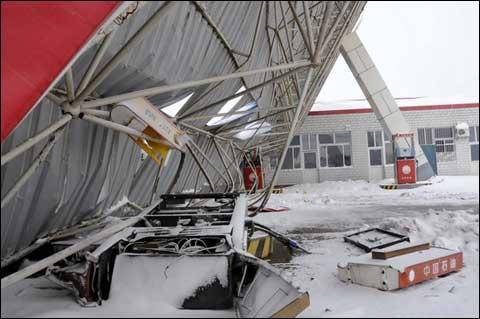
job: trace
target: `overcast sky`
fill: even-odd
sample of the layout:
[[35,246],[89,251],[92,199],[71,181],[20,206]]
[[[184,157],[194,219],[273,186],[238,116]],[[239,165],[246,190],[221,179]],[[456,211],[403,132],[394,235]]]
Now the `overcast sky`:
[[[479,2],[371,2],[367,3],[357,30],[365,46],[394,97],[428,96],[433,97],[444,97],[461,96],[479,98]],[[346,64],[340,55],[317,100],[326,101],[364,97]]]

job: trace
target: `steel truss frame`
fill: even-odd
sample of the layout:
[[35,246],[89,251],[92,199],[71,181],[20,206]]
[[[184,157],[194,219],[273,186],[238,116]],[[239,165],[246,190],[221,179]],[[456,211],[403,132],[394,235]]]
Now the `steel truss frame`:
[[[201,135],[209,139],[206,148],[213,146],[221,162],[219,166],[208,158],[208,152],[190,139],[187,146],[190,155],[207,181],[212,192],[218,191],[216,185],[220,179],[224,181],[228,191],[244,191],[243,177],[237,158],[254,149],[267,152],[282,151],[271,181],[264,190],[251,196],[251,205],[261,202],[253,216],[266,205],[271,194],[292,138],[307,114],[338,54],[341,40],[352,29],[366,2],[336,1],[261,1],[252,42],[248,52],[241,52],[233,47],[202,4],[196,1],[189,2],[199,11],[227,52],[236,68],[233,73],[123,93],[113,96],[97,96],[95,90],[160,21],[169,13],[175,2],[167,1],[157,10],[101,69],[97,70],[115,35],[115,29],[106,35],[76,88],[71,67],[64,75],[64,89],[59,82],[46,97],[60,107],[64,115],[48,127],[0,157],[2,166],[48,137],[51,139],[28,169],[23,174],[2,200],[2,208],[42,163],[69,122],[76,117],[131,135],[152,140],[149,136],[134,129],[109,121],[110,111],[95,109],[99,107],[111,107],[119,102],[138,97],[147,97],[183,89],[209,85],[209,89],[190,104],[187,111],[181,111],[174,121],[192,136]],[[246,88],[242,93],[230,95],[207,105],[202,105],[201,100],[210,92],[217,89],[225,81],[240,79]],[[258,36],[262,31],[267,33],[269,48],[268,64],[262,67],[247,69],[249,60],[258,45]],[[257,103],[257,108],[246,111],[239,111],[240,105],[236,105],[234,109],[222,114],[216,113],[220,106],[228,101],[246,94]],[[212,127],[204,126],[203,120],[218,116],[243,115],[228,123]],[[247,124],[261,123],[250,138],[242,142],[235,140],[232,134],[244,130]],[[263,81],[248,88],[246,79],[252,76],[263,74]],[[267,87],[271,89],[270,105],[262,105],[261,99]],[[259,134],[259,129],[267,120],[271,125],[271,132]],[[216,179],[207,172],[207,166],[213,169]],[[253,164],[248,159],[245,163],[253,168]],[[240,57],[244,59],[241,64]]]

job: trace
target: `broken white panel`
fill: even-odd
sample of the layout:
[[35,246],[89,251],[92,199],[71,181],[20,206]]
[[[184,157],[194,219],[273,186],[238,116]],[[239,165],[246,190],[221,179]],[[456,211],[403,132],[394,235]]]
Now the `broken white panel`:
[[278,318],[287,317],[294,318],[310,305],[310,301],[308,293],[302,292],[295,287],[281,275],[279,271],[267,262],[254,257],[242,251],[237,251],[237,257],[249,267],[256,266],[258,269],[253,280],[246,288],[242,298],[238,298],[236,302],[238,317],[245,318]]
[[237,198],[235,201],[235,206],[230,224],[232,227],[232,235],[233,248],[241,250],[246,250],[247,246],[247,238],[245,230],[245,220],[247,213],[247,202],[246,195],[242,193]]
[[166,140],[169,144],[178,149],[182,149],[183,145],[178,144],[182,141],[177,138],[183,134],[168,117],[156,108],[145,98],[135,98],[133,99],[127,100],[117,104],[116,108],[128,109],[128,111],[134,114],[136,118],[140,120],[150,127]]
[[[366,50],[357,34],[353,32],[344,38],[340,49],[341,53],[380,123],[385,130],[392,135],[402,133],[411,133],[410,128],[387,86]],[[414,143],[415,157],[418,163],[417,174],[418,180],[425,180],[434,175],[433,170],[430,165],[418,142],[418,137],[415,133]],[[411,147],[409,138],[397,138],[396,142],[400,148],[405,148]]]

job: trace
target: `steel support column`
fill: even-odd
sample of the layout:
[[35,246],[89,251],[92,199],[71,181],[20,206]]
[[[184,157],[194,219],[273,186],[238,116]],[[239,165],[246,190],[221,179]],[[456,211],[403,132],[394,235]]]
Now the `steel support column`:
[[201,164],[199,160],[193,151],[188,143],[185,145],[191,154],[195,162],[199,168],[203,175],[206,179],[212,192],[215,192],[215,189],[211,179],[207,173],[204,168]]

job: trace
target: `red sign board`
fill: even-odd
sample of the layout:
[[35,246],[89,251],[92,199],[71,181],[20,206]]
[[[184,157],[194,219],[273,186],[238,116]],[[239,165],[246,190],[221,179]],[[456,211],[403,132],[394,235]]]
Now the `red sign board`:
[[121,1],[1,1],[1,8],[1,140],[3,141],[17,125],[37,103],[52,83],[60,75],[75,56],[93,37],[97,31],[118,6]]
[[414,135],[414,133],[398,133],[391,136],[395,138],[398,137],[413,137]]
[[261,166],[256,166],[254,171],[250,166],[246,166],[245,168],[244,166],[244,178],[245,188],[246,190],[250,190],[254,185],[255,181],[255,172],[258,178],[256,189],[262,189],[263,187],[263,177],[262,170]]
[[396,160],[396,169],[397,183],[399,184],[416,183],[416,164],[415,159],[404,159],[400,160]]
[[442,257],[406,267],[399,277],[399,287],[403,288],[443,275],[447,274],[451,272],[458,271],[463,267],[463,256],[461,252],[455,252],[448,256]]

